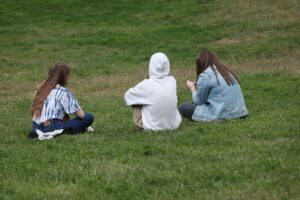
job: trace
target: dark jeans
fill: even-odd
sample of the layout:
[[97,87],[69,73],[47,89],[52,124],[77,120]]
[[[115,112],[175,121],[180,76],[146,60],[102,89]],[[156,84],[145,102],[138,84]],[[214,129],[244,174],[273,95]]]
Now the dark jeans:
[[193,114],[196,108],[196,104],[190,102],[186,102],[182,104],[179,107],[179,111],[181,115],[185,118],[190,119],[192,119]]
[[[196,105],[196,104],[190,102],[186,102],[182,104],[179,107],[179,111],[180,113],[183,117],[188,119],[192,119],[193,114],[197,106]],[[240,117],[240,119],[246,119],[247,117],[247,115],[245,116]]]
[[35,132],[36,129],[38,129],[43,132],[50,132],[61,129],[64,129],[64,132],[68,134],[77,134],[85,131],[85,129],[93,123],[94,119],[93,115],[90,113],[85,113],[85,114],[84,118],[80,118],[76,117],[76,118],[65,121],[63,121],[59,119],[53,119],[49,121],[51,121],[51,125],[47,126],[45,126],[42,124],[38,124],[34,122],[32,122],[32,130],[28,135],[29,138],[33,138],[37,137],[37,134]]

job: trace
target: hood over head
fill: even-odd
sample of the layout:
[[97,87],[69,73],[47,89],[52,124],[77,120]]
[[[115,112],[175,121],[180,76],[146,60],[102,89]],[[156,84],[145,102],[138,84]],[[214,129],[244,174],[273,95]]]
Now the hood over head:
[[150,59],[149,68],[149,74],[150,78],[162,78],[169,75],[170,69],[170,63],[168,57],[163,53],[160,52],[153,54]]

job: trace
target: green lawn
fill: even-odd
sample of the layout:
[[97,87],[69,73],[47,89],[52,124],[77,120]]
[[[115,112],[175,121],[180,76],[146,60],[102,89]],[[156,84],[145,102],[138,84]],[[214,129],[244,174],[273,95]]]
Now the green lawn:
[[[54,0],[0,1],[0,111],[3,115],[0,119],[0,199],[277,199],[300,199],[300,193],[300,56],[300,6],[297,0],[264,0],[260,1],[216,0],[156,0],[152,1],[138,0],[106,1]],[[131,111],[124,103],[123,95],[127,89],[147,77],[147,66],[151,54],[158,51],[165,52],[170,59],[174,76],[177,80],[179,103],[191,100],[191,96],[185,85],[185,80],[195,78],[195,59],[204,46],[215,51],[224,62],[238,74],[250,117],[244,120],[236,120],[213,123],[198,123],[185,120],[177,131],[139,133],[134,130]],[[26,135],[32,126],[29,111],[35,86],[46,77],[47,69],[56,62],[64,62],[72,66],[72,75],[69,86],[85,110],[94,113],[96,132],[74,136],[63,135],[49,141],[27,140]]]

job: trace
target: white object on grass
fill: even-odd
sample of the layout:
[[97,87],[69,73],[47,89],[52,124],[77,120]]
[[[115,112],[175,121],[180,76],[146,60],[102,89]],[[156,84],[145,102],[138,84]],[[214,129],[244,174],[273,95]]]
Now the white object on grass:
[[64,130],[65,129],[60,129],[50,132],[45,132],[45,133],[37,129],[35,131],[38,135],[39,140],[44,140],[51,139],[55,136],[61,134]]
[[95,130],[92,126],[88,126],[90,127],[87,127],[86,131],[87,129],[87,132],[94,132]]

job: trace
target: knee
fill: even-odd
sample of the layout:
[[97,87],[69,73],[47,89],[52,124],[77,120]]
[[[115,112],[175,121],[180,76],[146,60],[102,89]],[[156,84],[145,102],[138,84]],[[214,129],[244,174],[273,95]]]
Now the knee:
[[94,120],[94,117],[91,113],[87,112],[86,111],[84,118],[87,122],[88,124],[92,124]]
[[184,103],[182,103],[179,107],[178,109],[180,113],[181,114],[185,113],[185,112],[187,109],[190,103],[186,102]]
[[196,106],[192,103],[188,102],[186,102],[180,105],[178,110],[179,110],[180,113],[184,118],[191,119],[194,112]]

